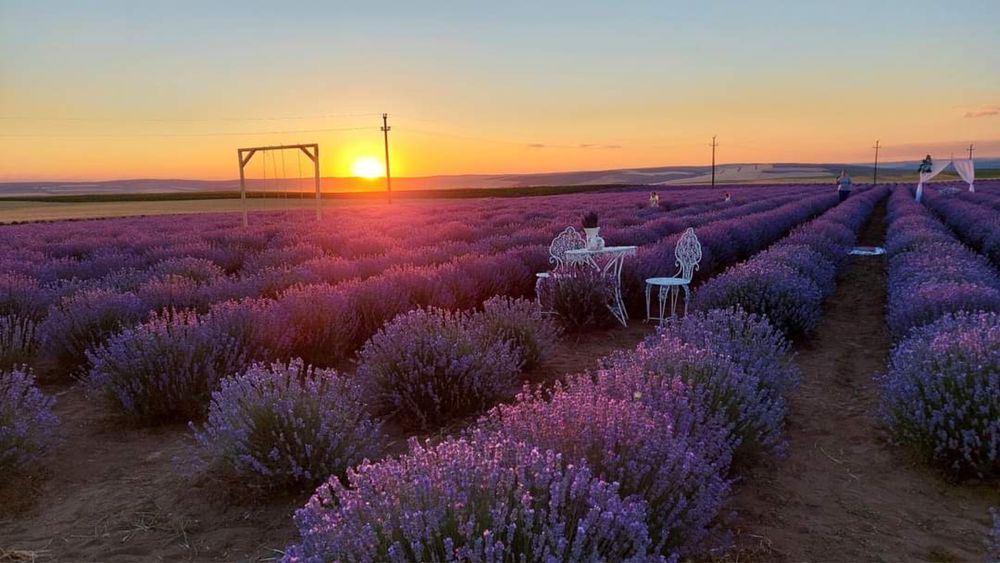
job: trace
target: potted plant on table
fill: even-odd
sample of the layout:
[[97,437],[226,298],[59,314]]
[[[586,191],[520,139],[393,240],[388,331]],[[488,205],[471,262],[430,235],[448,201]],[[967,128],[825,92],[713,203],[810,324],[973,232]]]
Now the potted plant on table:
[[591,211],[583,215],[582,224],[583,222],[583,229],[586,235],[586,242],[588,250],[596,250],[603,247],[603,240],[598,235],[600,229],[598,225],[598,216],[595,211]]

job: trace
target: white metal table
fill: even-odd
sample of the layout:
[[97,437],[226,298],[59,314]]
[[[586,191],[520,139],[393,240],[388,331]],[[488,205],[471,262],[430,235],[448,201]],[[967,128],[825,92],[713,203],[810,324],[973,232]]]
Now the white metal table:
[[621,280],[624,259],[629,256],[636,256],[638,246],[609,246],[599,249],[579,249],[567,250],[564,255],[567,263],[574,265],[588,265],[601,272],[603,276],[611,280],[613,291],[613,302],[608,304],[609,308],[614,316],[625,326],[627,326],[628,314],[622,297]]

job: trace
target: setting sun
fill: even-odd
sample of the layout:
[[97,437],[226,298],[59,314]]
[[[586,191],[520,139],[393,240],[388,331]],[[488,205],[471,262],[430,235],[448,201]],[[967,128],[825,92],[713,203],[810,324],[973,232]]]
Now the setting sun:
[[384,169],[383,165],[378,159],[371,157],[362,157],[355,161],[352,167],[353,174],[357,177],[372,179],[380,177],[384,175]]

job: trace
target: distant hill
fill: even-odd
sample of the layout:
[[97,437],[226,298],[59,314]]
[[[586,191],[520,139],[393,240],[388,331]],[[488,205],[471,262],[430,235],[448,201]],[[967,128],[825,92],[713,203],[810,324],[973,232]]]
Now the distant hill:
[[[606,185],[614,184],[633,185],[662,185],[704,184],[711,182],[711,168],[707,166],[667,166],[663,167],[525,174],[475,174],[393,178],[393,190],[411,190],[477,188],[507,188],[539,186]],[[0,197],[52,195],[143,193],[187,193],[239,191],[239,180],[129,179],[97,182],[16,182],[0,183]],[[832,181],[841,169],[846,169],[860,183],[872,175],[872,166],[868,164],[747,163],[718,165],[716,169],[716,183],[764,183]],[[383,179],[369,180],[357,178],[326,177],[321,179],[321,189],[325,192],[349,192],[383,190]],[[255,191],[313,191],[312,179],[247,180],[247,189]],[[908,181],[916,178],[917,161],[879,163],[880,179],[886,181]],[[985,158],[976,160],[977,174],[987,177],[998,177],[1000,168],[1000,158]]]

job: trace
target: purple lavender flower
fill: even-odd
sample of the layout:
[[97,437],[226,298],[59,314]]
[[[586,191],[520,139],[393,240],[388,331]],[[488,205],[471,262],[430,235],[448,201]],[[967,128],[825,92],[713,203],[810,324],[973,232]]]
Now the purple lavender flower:
[[523,370],[530,370],[542,363],[558,340],[561,331],[552,318],[543,314],[536,303],[522,299],[512,299],[505,297],[496,297],[484,302],[482,311],[473,315],[472,322],[484,343],[507,343],[520,358]]
[[713,351],[687,344],[665,332],[642,343],[634,351],[616,353],[606,360],[609,373],[600,373],[597,380],[600,384],[613,386],[606,391],[617,398],[629,393],[637,392],[655,405],[661,401],[667,405],[663,410],[677,412],[676,398],[662,395],[676,393],[679,388],[697,406],[698,417],[705,418],[704,413],[722,423],[731,434],[730,447],[743,459],[760,451],[781,452],[785,446],[782,437],[785,412],[784,399],[755,377],[750,375],[729,359]]
[[892,285],[894,276],[890,275],[890,295],[888,311],[888,324],[895,338],[903,338],[913,329],[933,322],[947,313],[963,311],[989,311],[1000,312],[1000,290],[972,283],[958,283],[952,282]]
[[565,464],[558,454],[508,440],[457,439],[427,449],[411,441],[411,452],[399,459],[365,464],[349,472],[346,486],[334,477],[320,487],[305,507],[296,512],[295,521],[303,539],[286,550],[285,562],[357,561],[547,561],[646,560],[649,547],[644,502],[620,498],[617,486],[596,478],[585,465]]
[[247,372],[236,377],[223,379],[213,393],[207,421],[200,429],[191,424],[205,455],[217,469],[231,472],[266,487],[313,485],[334,475],[343,478],[347,469],[368,458],[375,459],[381,456],[383,444],[380,426],[367,415],[355,378],[344,378],[332,370],[316,370],[303,364],[300,359],[287,364],[252,365]]
[[38,327],[42,365],[41,375],[47,379],[67,379],[76,375],[78,370],[86,363],[86,350],[99,344],[115,332],[142,321],[149,313],[136,295],[101,289],[91,289],[63,298],[58,305],[52,307],[49,315]]
[[36,324],[32,319],[21,317],[17,315],[1,315],[0,320],[0,371],[9,370],[21,365],[30,365],[34,359],[37,346]]
[[1000,475],[1000,314],[993,312],[972,313],[960,312],[946,314],[933,323],[913,330],[892,352],[888,373],[881,380],[882,391],[881,412],[895,439],[911,447],[921,456],[955,475]]
[[486,430],[517,441],[525,442],[560,453],[565,461],[580,460],[592,469],[598,478],[620,484],[619,493],[626,498],[634,495],[645,500],[648,510],[649,533],[654,552],[673,558],[703,553],[717,537],[714,527],[729,486],[715,467],[700,454],[697,443],[689,442],[689,434],[675,432],[672,420],[635,398],[616,399],[603,394],[598,387],[582,385],[569,388],[558,386],[550,399],[546,400],[539,394],[522,394],[514,405],[496,407],[482,423]]
[[87,353],[91,366],[85,380],[92,392],[105,398],[114,408],[128,419],[141,424],[154,424],[166,421],[201,419],[206,412],[211,392],[221,378],[241,372],[250,364],[251,354],[234,338],[224,334],[213,325],[189,311],[169,312],[153,316],[148,322],[122,331]]
[[696,293],[695,303],[698,309],[705,310],[720,308],[729,308],[737,305],[749,312],[765,316],[771,324],[790,337],[812,334],[818,325],[821,312],[822,294],[818,286],[791,268],[776,262],[752,260],[732,268],[701,286]]
[[0,315],[16,314],[21,317],[28,318],[38,321],[43,318],[52,299],[51,295],[39,283],[37,279],[25,275],[14,273],[2,273],[0,277]]
[[30,370],[23,368],[16,368],[11,371],[0,371],[0,473],[22,468],[36,458],[51,444],[54,432],[59,421],[52,411],[55,400],[42,393],[34,384],[34,380]]
[[406,427],[432,428],[450,420],[477,413],[493,404],[516,384],[515,377],[520,367],[520,358],[505,341],[490,343],[482,342],[468,315],[436,309],[419,309],[399,316],[374,335],[360,351],[357,376],[364,382],[367,394],[377,414],[391,415]]
[[[832,294],[835,288],[835,281],[837,270],[835,263],[825,258],[822,253],[805,244],[777,244],[755,256],[755,260],[786,265],[796,271],[800,276],[813,282],[819,289],[824,297]],[[841,249],[841,254],[846,255],[846,249]]]
[[660,332],[700,348],[711,350],[726,357],[775,393],[782,395],[798,385],[799,371],[791,359],[790,344],[780,332],[774,329],[765,317],[747,312],[738,306],[730,309],[715,309],[704,312],[698,311],[681,318],[671,318],[660,328]]
[[613,299],[613,287],[610,280],[601,273],[586,267],[573,271],[564,271],[540,281],[538,288],[540,301],[545,309],[554,312],[565,329],[570,332],[580,332],[613,325],[616,321],[609,307]]

